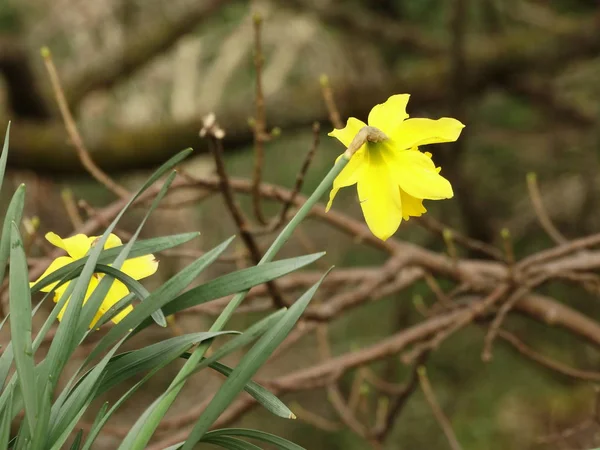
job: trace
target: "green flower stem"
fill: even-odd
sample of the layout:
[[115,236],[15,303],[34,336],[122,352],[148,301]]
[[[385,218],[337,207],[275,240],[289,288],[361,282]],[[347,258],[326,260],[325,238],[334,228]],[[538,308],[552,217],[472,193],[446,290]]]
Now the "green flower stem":
[[[148,416],[144,426],[138,435],[139,439],[132,448],[142,450],[149,440],[154,430],[149,427],[155,427],[176,398],[184,383],[180,380],[186,379],[202,359],[210,346],[210,340],[198,346],[186,362],[171,384],[165,396],[156,406]],[[348,154],[344,154],[336,163],[296,214],[281,232],[262,258],[258,264],[262,264],[271,261],[291,236],[300,223],[305,219],[314,205],[318,202],[325,192],[331,188],[334,180],[346,166],[349,160]],[[249,290],[239,293],[234,296],[212,325],[209,332],[221,331],[230,319],[234,311],[241,303],[247,294]]]

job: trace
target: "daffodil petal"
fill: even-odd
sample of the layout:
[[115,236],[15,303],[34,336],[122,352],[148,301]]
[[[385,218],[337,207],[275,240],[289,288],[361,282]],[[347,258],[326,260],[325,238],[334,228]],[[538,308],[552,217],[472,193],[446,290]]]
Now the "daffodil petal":
[[[125,285],[116,279],[112,285],[100,307],[90,327],[91,329],[96,323],[108,310],[122,299],[129,294],[129,291]],[[114,323],[118,323],[128,314],[133,310],[133,306],[129,305],[111,319]]]
[[356,135],[366,124],[356,118],[350,117],[347,122],[346,126],[342,129],[335,129],[328,134],[329,136],[337,138],[347,148]]
[[394,177],[395,181],[400,188],[408,194],[419,199],[429,199],[436,200],[450,198],[454,195],[450,182],[440,175],[431,158],[418,151],[405,150],[401,151],[394,151],[388,147],[382,153],[390,166],[390,170]]
[[379,129],[390,136],[394,134],[396,129],[400,126],[402,122],[408,118],[408,114],[406,112],[406,107],[410,97],[410,94],[398,94],[390,96],[387,101],[372,108],[368,117],[368,124]]
[[399,149],[408,149],[413,147],[435,143],[452,142],[458,139],[464,126],[460,121],[452,118],[441,118],[436,120],[421,118],[415,118],[406,120],[393,130],[388,132],[388,136],[394,141],[394,145]]
[[[59,269],[69,264],[75,260],[68,256],[62,256],[55,259],[38,279],[30,283],[30,288],[42,279]],[[48,285],[41,289],[42,292],[49,292],[60,282],[58,281],[49,285]]]
[[[365,163],[365,156],[367,151],[365,146],[357,151],[337,177],[335,178],[326,209],[327,212],[331,207],[334,199],[337,193],[341,188],[350,186],[358,182],[362,169]],[[343,154],[336,159],[336,164],[343,155]]]
[[369,162],[363,169],[357,186],[360,204],[368,227],[375,236],[384,241],[394,234],[402,220],[402,207],[400,193],[397,183],[393,180],[388,168],[382,158],[378,154],[369,155]]
[[[83,303],[84,305],[93,292],[99,284],[99,280],[94,275],[90,280],[86,292]],[[69,283],[65,283],[65,284],[56,289],[55,292],[54,302],[57,304],[62,296],[67,289]],[[70,301],[70,298],[69,298],[57,316],[58,320],[62,320],[63,316]]]
[[110,234],[105,244],[104,249],[108,249],[120,246],[122,245],[122,240],[117,236],[113,234]]
[[121,271],[133,278],[139,280],[154,274],[158,268],[158,260],[151,254],[142,256],[126,260],[121,267]]
[[95,238],[86,236],[83,234],[78,234],[68,238],[63,238],[52,232],[48,232],[45,236],[48,241],[54,245],[64,250],[74,259],[79,259],[85,256],[89,250]]
[[418,217],[427,212],[426,208],[423,205],[423,200],[412,196],[400,189],[401,202],[402,206],[402,214],[404,220],[409,220],[410,217]]

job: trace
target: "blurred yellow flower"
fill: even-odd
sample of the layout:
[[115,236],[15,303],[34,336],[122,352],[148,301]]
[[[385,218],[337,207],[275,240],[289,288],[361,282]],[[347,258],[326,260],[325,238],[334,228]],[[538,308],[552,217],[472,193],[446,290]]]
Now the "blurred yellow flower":
[[[66,251],[68,255],[56,258],[38,280],[30,284],[32,285],[57,270],[78,259],[83,258],[94,245],[100,237],[94,236],[90,237],[80,234],[64,239],[51,232],[44,237],[53,245]],[[120,270],[134,279],[139,280],[155,273],[158,267],[158,261],[150,254],[126,260]],[[115,279],[92,322],[90,328],[94,327],[98,320],[113,306],[129,293],[127,286]],[[95,273],[91,279],[84,300],[84,304],[102,279],[105,274]],[[110,234],[103,249],[108,249],[122,245],[122,241],[115,234]],[[134,309],[129,305],[111,319],[116,324]],[[67,289],[70,281],[56,288],[53,301],[58,302],[62,295]],[[55,282],[43,288],[42,292],[50,292],[59,282]],[[59,313],[58,319],[61,320],[67,305],[68,301]]]
[[[360,203],[366,222],[372,233],[380,239],[385,240],[395,233],[403,219],[407,220],[412,216],[421,216],[426,210],[422,203],[424,199],[438,200],[452,198],[453,192],[450,182],[439,174],[441,168],[436,168],[431,158],[431,154],[419,151],[418,146],[436,143],[456,141],[465,125],[453,118],[443,118],[436,120],[420,118],[407,119],[406,106],[410,96],[406,94],[392,95],[385,103],[376,105],[371,111],[368,117],[368,125],[381,131],[388,137],[383,142],[367,142],[352,156],[346,166],[334,181],[327,209],[331,207],[333,200],[339,189],[356,184]],[[356,135],[366,124],[355,118],[349,118],[344,129],[334,129],[329,135],[336,138],[348,147]]]

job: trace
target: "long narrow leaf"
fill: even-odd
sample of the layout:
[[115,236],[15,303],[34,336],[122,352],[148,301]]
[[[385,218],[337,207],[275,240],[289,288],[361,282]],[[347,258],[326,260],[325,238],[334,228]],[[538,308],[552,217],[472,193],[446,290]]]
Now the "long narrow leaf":
[[231,450],[262,450],[258,446],[239,439],[227,436],[219,436],[217,437],[203,439],[203,443],[204,442],[219,446],[226,449]]
[[184,445],[182,450],[191,450],[194,446],[204,435],[219,416],[239,393],[251,378],[267,360],[278,345],[282,342],[292,329],[312,298],[324,277],[314,285],[297,301],[292,305],[278,324],[261,337],[258,341],[244,356],[238,365],[220,388],[196,423]]
[[[96,288],[83,308],[82,315],[82,319],[79,324],[77,332],[80,338],[84,336],[89,326],[113,284],[115,279],[114,277],[104,277]],[[173,171],[167,178],[140,223],[132,237],[114,261],[112,265],[117,270],[121,268],[123,264],[127,259],[132,247],[137,239],[143,227],[152,213],[166,194],[177,173]],[[166,320],[160,308],[152,313],[152,319],[161,326],[166,327]]]
[[175,359],[179,357],[179,355],[171,355],[174,357],[169,360],[166,359],[162,361],[156,366],[137,383],[122,396],[117,401],[110,409],[91,429],[82,450],[89,450],[103,427],[115,411],[117,411],[121,406],[125,402],[155,374]]
[[240,437],[258,440],[275,446],[281,450],[307,450],[302,447],[285,439],[275,435],[261,431],[252,429],[234,428],[227,429],[221,429],[207,432],[203,440],[210,438],[224,436],[229,436]]
[[2,407],[0,418],[0,448],[4,449],[8,448],[8,444],[10,437],[10,427],[12,419],[12,413],[11,409],[12,403],[12,390],[9,394],[9,399],[7,403],[3,409]]
[[79,420],[95,397],[95,392],[104,373],[106,366],[125,339],[124,337],[109,351],[83,381],[75,388],[73,392],[61,406],[58,411],[54,406],[52,413],[53,419],[52,421],[46,448],[61,449],[64,443]]
[[0,157],[0,188],[2,186],[6,167],[7,163],[8,153],[9,149],[10,131],[11,122],[9,121],[7,125],[3,147],[1,156]]
[[12,228],[10,258],[11,264],[9,294],[9,303],[11,314],[10,318],[11,328],[11,337],[18,380],[24,398],[26,419],[31,432],[36,429],[36,425],[38,413],[38,393],[36,381],[32,348],[32,338],[31,334],[32,320],[31,299],[27,274],[27,262],[23,246],[17,226],[13,221]]
[[83,429],[80,429],[77,433],[75,438],[71,446],[70,445],[70,450],[79,450],[80,448],[83,436]]
[[[91,250],[87,260],[77,281],[71,283],[75,286],[62,320],[59,325],[54,339],[48,351],[45,375],[60,373],[73,349],[72,344],[74,338],[72,332],[79,320],[81,312],[81,306],[91,277],[108,237],[127,210],[142,193],[165,173],[190,154],[191,149],[177,154],[159,168],[146,182],[128,202],[107,228],[96,244]],[[56,379],[50,381],[56,384]]]
[[233,333],[225,331],[216,333],[212,332],[203,332],[187,334],[171,338],[148,346],[141,349],[134,350],[120,355],[116,355],[109,363],[106,368],[96,395],[100,395],[107,391],[113,387],[136,375],[159,365],[166,360],[171,361],[177,358],[191,347],[208,339],[212,339],[218,336]]
[[[247,290],[253,287],[281,277],[308,265],[322,257],[325,253],[316,253],[314,254],[267,263],[226,274],[187,291],[163,306],[164,315],[170,315],[194,306],[216,299]],[[136,331],[140,331],[152,322],[145,320]]]
[[[250,327],[241,334],[236,336],[214,351],[211,356],[203,358],[199,364],[186,376],[181,378],[178,383],[172,384],[169,389],[162,395],[165,396],[175,389],[191,376],[241,348],[253,342],[277,324],[286,313],[287,309],[282,309],[257,322]],[[185,352],[181,357],[188,359],[190,354]]]
[[132,312],[125,317],[108,332],[99,342],[87,358],[88,361],[95,357],[107,348],[124,334],[135,328],[145,319],[149,318],[152,312],[162,307],[174,298],[179,292],[185,288],[207,267],[215,261],[222,252],[226,249],[233,239],[232,237],[193,262],[149,295],[144,302],[136,306]]
[[0,239],[0,285],[3,281],[10,252],[10,247],[12,228],[12,223],[20,224],[21,223],[25,199],[25,185],[21,184],[14,193],[6,212],[2,229],[2,233]]
[[[295,419],[296,417],[292,411],[276,396],[263,386],[251,380],[244,386],[244,390],[266,409],[270,412],[280,417],[287,419]],[[213,362],[208,366],[212,369],[226,376],[230,376],[234,369],[227,366],[219,362]]]
[[[271,328],[278,322],[285,312],[285,310],[280,310],[256,323],[240,335],[235,337],[218,349],[208,358],[201,362],[200,366],[206,367],[211,363],[223,357],[244,345],[251,342]],[[141,428],[142,429],[156,409],[167,396],[170,395],[172,389],[177,388],[178,384],[175,384],[152,403],[137,420],[119,446],[119,450],[132,449],[134,442],[138,439]]]

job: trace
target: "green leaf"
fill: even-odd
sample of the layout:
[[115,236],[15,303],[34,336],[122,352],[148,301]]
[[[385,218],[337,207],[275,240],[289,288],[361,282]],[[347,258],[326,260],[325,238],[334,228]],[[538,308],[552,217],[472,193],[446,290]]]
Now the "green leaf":
[[125,339],[125,337],[117,343],[72,391],[64,403],[54,405],[52,412],[51,425],[46,448],[51,444],[53,449],[60,450],[68,437],[95,397],[95,393],[108,363]]
[[235,333],[226,331],[224,332],[201,332],[182,335],[171,338],[146,347],[117,355],[109,362],[105,370],[104,375],[98,388],[96,395],[100,395],[107,391],[113,387],[122,383],[126,380],[144,371],[149,370],[161,364],[165,361],[170,361],[174,360],[191,347],[208,339],[212,339],[221,335]]
[[[104,277],[94,291],[86,303],[83,307],[82,318],[78,326],[78,332],[80,339],[85,335],[89,326],[113,284],[115,279],[114,277]],[[113,268],[119,270],[127,259],[130,251],[133,245],[137,239],[143,227],[152,213],[166,194],[177,172],[172,172],[165,181],[159,192],[154,199],[129,242],[124,247],[112,264]],[[153,320],[162,327],[166,327],[166,320],[160,308],[152,313]],[[141,300],[145,297],[143,289]]]
[[7,127],[1,156],[0,157],[0,188],[2,186],[6,168],[9,149],[10,131],[11,122],[9,120]]
[[106,349],[122,335],[137,327],[144,319],[149,318],[150,314],[163,306],[174,298],[180,291],[184,289],[207,267],[224,251],[233,239],[232,237],[193,262],[166,282],[147,297],[144,302],[136,306],[132,312],[125,317],[108,332],[99,342],[89,355],[87,362]]
[[[0,386],[4,386],[11,367],[14,359],[13,345],[12,342],[9,342],[4,350],[4,351],[0,357]],[[2,395],[6,394],[4,391]]]
[[1,237],[0,238],[0,285],[3,281],[10,252],[10,247],[12,228],[12,223],[20,224],[21,223],[26,191],[24,184],[21,184],[14,193],[10,203],[9,204],[4,220]]
[[[263,386],[251,380],[245,385],[244,390],[266,409],[270,412],[280,417],[287,419],[295,419],[296,417],[290,409],[276,396]],[[219,362],[214,362],[209,365],[209,367],[228,377],[235,370]]]
[[312,263],[324,255],[324,253],[315,253],[315,254],[266,263],[227,274],[207,282],[184,293],[164,306],[163,310],[167,316],[205,302],[249,289],[257,285],[265,283],[288,274]]
[[206,439],[215,437],[226,436],[234,436],[258,440],[275,446],[281,450],[307,450],[302,447],[285,439],[269,433],[263,432],[258,430],[238,428],[232,428],[228,429],[221,429],[208,432],[206,434],[202,441],[206,441]]
[[[166,250],[183,244],[199,236],[200,233],[195,232],[193,233],[187,233],[138,241],[134,245],[129,254],[130,258],[142,256]],[[61,280],[73,272],[73,278],[78,275],[87,261],[88,255],[71,263],[59,269],[40,280],[31,288],[32,292],[37,292],[46,286]],[[123,249],[126,245],[122,245],[107,250],[103,250],[97,261],[102,264],[108,264],[112,262]]]
[[178,357],[180,355],[173,356],[173,358],[169,360],[163,360],[155,367],[141,380],[131,388],[122,396],[119,399],[107,413],[101,418],[96,425],[92,427],[89,433],[84,446],[82,450],[89,450],[103,427],[114,412],[118,410],[122,404],[126,402],[142,385],[161,369]]
[[191,450],[200,440],[219,416],[240,392],[251,378],[269,358],[275,349],[286,337],[292,329],[304,311],[323,279],[314,285],[299,299],[289,309],[278,323],[258,340],[256,344],[244,355],[237,366],[217,392],[195,425],[183,446],[183,450]]
[[[253,325],[240,335],[235,337],[216,350],[211,356],[200,363],[197,370],[206,367],[210,364],[254,340],[276,324],[286,311],[281,310],[265,318]],[[148,420],[156,420],[160,421],[161,415],[157,413],[158,418],[154,415],[156,408],[160,406],[163,400],[184,381],[187,377],[178,383],[171,385],[169,389],[153,402],[136,421],[119,447],[119,449],[131,449],[138,439],[140,431],[146,424]],[[151,429],[155,429],[155,424],[153,423]],[[142,439],[145,441],[149,440],[149,437]]]
[[11,333],[11,341],[13,345],[14,358],[19,385],[24,399],[26,420],[32,433],[36,428],[36,424],[38,413],[38,393],[36,381],[32,347],[32,320],[31,299],[28,280],[28,267],[22,241],[16,224],[13,222],[12,226],[10,258],[11,268],[10,272],[9,297]]
[[226,449],[231,450],[262,450],[257,446],[239,439],[227,436],[220,436],[201,440],[204,442],[219,446]]
[[103,421],[108,420],[107,414],[109,403],[107,400],[102,405],[95,417],[94,421],[91,426],[86,441],[82,450],[86,450],[88,441],[90,446],[95,438],[93,434],[97,434],[100,430],[102,426]]
[[46,382],[43,394],[39,400],[37,426],[33,434],[28,450],[45,450],[43,446],[47,435],[49,421],[51,409],[52,398],[51,385]]
[[[176,383],[172,384],[169,389],[162,395],[164,396],[176,389],[188,378],[194,374],[208,367],[212,364],[254,341],[276,325],[286,313],[287,309],[282,309],[257,322],[250,327],[241,334],[233,338],[220,347],[215,350],[210,357],[204,357],[190,373],[183,377]],[[191,355],[185,352],[181,357],[188,359]]]
[[71,446],[70,445],[70,450],[79,450],[80,448],[83,436],[83,429],[80,429],[77,433],[75,438]]
[[127,203],[107,228],[94,247],[92,247],[78,279],[68,286],[75,285],[67,306],[66,311],[60,323],[47,355],[44,376],[51,374],[56,378],[44,378],[55,384],[67,360],[74,349],[73,344],[75,337],[72,332],[78,324],[84,297],[88,287],[90,279],[94,272],[95,266],[109,236],[127,210],[141,194],[164,174],[189,155],[191,149],[177,154],[164,164],[156,171]]
[[0,448],[4,449],[8,448],[8,444],[10,437],[10,427],[12,419],[12,399],[13,393],[12,389],[9,393],[8,401],[2,409],[0,417]]

